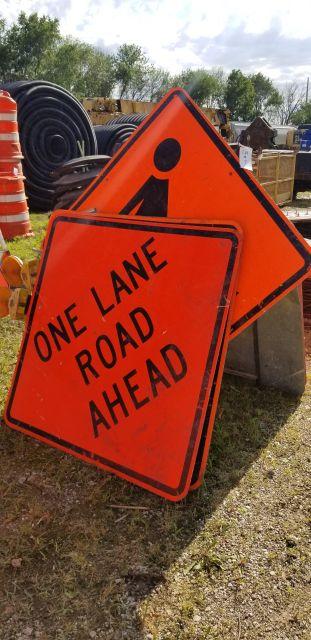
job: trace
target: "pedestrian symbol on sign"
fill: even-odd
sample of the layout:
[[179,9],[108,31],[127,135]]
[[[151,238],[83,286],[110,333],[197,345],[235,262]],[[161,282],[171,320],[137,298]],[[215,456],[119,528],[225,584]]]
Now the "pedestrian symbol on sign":
[[[157,178],[152,174],[119,213],[123,215],[134,214],[144,216],[154,216],[167,217],[169,179]],[[178,141],[173,138],[167,138],[158,145],[154,153],[154,166],[161,172],[166,172],[175,168],[179,161],[181,156],[181,147]]]

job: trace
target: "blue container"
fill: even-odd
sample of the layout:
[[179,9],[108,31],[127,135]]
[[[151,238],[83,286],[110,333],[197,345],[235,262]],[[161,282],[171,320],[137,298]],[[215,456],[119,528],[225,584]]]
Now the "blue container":
[[300,149],[303,151],[310,151],[311,149],[311,124],[306,124],[302,125],[299,125],[298,130],[299,130],[300,142]]

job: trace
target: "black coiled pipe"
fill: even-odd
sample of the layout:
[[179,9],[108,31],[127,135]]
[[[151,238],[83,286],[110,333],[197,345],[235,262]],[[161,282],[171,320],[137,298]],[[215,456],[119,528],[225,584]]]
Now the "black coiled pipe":
[[105,125],[99,125],[94,127],[98,148],[98,153],[113,156],[119,148],[136,129],[137,125],[124,123],[125,124],[114,124],[109,126]]
[[93,126],[88,115],[81,104],[71,93],[59,86],[45,81],[20,81],[4,84],[0,87],[8,91],[17,103],[19,131],[23,157],[23,168],[26,181],[26,193],[28,197],[30,209],[34,211],[49,211],[53,206],[54,191],[52,187],[53,178],[52,173],[56,167],[72,159],[85,155],[93,155],[97,153],[97,144]]
[[123,123],[131,124],[135,124],[137,127],[147,116],[147,114],[141,113],[134,114],[136,113],[132,114],[124,114],[120,116],[113,118],[106,123],[106,126],[109,126],[117,124],[125,124]]

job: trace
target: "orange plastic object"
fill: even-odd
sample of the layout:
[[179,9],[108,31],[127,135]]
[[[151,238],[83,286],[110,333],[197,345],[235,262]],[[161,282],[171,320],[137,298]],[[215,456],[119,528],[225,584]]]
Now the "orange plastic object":
[[1,283],[1,276],[0,278],[0,318],[3,317],[7,316],[9,312],[8,302],[10,297],[11,291],[7,286],[2,286]]
[[40,259],[36,258],[31,260],[24,263],[21,269],[21,278],[24,286],[30,293],[32,292],[37,275],[39,266]]
[[8,285],[12,287],[19,287],[23,285],[21,277],[21,270],[23,263],[19,258],[15,256],[10,255],[3,259],[1,267],[1,271]]
[[[52,215],[29,313],[22,346],[6,410],[6,421],[8,425],[120,476],[171,500],[181,500],[189,490],[206,412],[234,289],[240,242],[240,233],[232,228],[149,219],[115,218],[60,212]],[[87,261],[80,262],[86,246],[91,247]],[[74,279],[67,264],[76,264]]]
[[31,230],[30,221],[20,161],[22,157],[19,136],[17,116],[17,105],[8,92],[0,90],[0,228],[5,239],[12,239],[16,236],[24,236],[33,235]]
[[17,116],[17,106],[15,102],[7,91],[0,90],[0,172],[2,162],[13,159],[18,160],[21,158],[21,149],[19,139]]
[[311,258],[310,249],[300,234],[250,173],[241,168],[237,157],[184,90],[174,89],[161,101],[157,107],[128,140],[72,207],[74,211],[90,210],[95,209],[109,215],[159,215],[177,218],[214,219],[222,221],[234,220],[244,231],[243,252],[239,271],[238,294],[234,307],[232,321],[232,337],[249,325],[268,308],[302,280],[310,268]]
[[26,314],[28,309],[29,299],[29,295],[28,291],[24,288],[14,288],[11,294],[8,305],[10,318],[16,320],[25,320]]
[[3,276],[1,272],[1,269],[0,271],[0,287],[8,288],[7,282],[6,281]]
[[10,240],[17,236],[24,236],[33,235],[30,228],[30,220],[26,196],[25,194],[23,176],[13,176],[9,175],[3,176],[0,175],[0,227],[5,239]]

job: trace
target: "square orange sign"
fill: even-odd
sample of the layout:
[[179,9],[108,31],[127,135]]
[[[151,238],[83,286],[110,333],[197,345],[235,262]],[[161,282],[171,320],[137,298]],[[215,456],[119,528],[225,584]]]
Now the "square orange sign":
[[234,288],[240,248],[240,234],[236,229],[160,221],[80,215],[57,212],[50,221],[38,278],[29,313],[23,342],[6,410],[6,422],[10,426],[90,462],[172,500],[180,500],[188,491],[192,475]]

